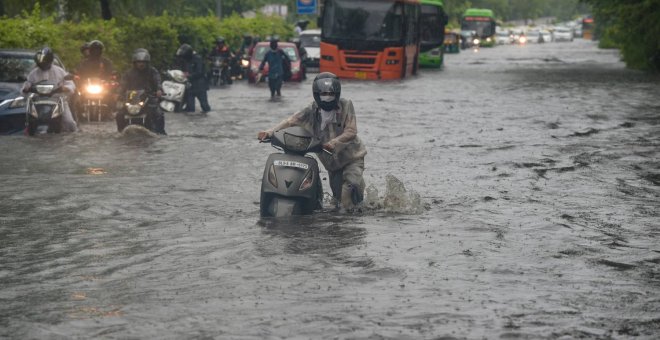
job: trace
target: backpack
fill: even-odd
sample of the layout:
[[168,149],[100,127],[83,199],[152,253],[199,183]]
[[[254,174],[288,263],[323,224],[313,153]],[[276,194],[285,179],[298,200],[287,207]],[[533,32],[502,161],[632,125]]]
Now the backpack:
[[280,53],[282,58],[283,78],[284,81],[288,81],[290,80],[292,76],[291,67],[291,62],[290,60],[283,50],[280,49],[278,52]]

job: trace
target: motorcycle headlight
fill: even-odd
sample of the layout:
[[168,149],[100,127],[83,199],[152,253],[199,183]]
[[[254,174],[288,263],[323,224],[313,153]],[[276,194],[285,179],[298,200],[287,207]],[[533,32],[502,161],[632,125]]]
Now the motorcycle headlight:
[[102,86],[94,84],[90,85],[89,85],[86,87],[86,91],[90,94],[100,94],[103,90]]
[[16,98],[10,103],[9,107],[10,109],[15,108],[23,107],[26,105],[26,101],[25,97],[21,96]]
[[134,104],[127,104],[127,109],[128,113],[134,115],[139,113],[142,107],[142,105]]
[[244,67],[248,67],[250,63],[249,60],[244,59],[241,61],[241,65]]
[[480,40],[478,39],[474,39],[473,42],[474,45],[478,45],[480,42]]
[[486,41],[489,42],[494,41],[490,38],[486,38]]

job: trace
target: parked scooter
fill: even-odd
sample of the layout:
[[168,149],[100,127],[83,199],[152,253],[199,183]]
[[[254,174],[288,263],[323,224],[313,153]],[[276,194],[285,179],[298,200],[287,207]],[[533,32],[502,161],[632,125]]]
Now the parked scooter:
[[26,126],[28,135],[33,136],[38,133],[60,133],[62,129],[63,112],[65,108],[65,97],[55,95],[62,91],[62,85],[49,80],[44,80],[31,86],[28,92],[30,93],[27,97],[26,106],[28,109],[26,112]]
[[302,127],[290,127],[274,133],[272,137],[262,142],[270,142],[273,147],[284,152],[274,153],[268,157],[264,171],[262,180],[260,200],[260,213],[262,217],[284,217],[294,215],[306,215],[322,208],[323,192],[319,174],[319,168],[316,159],[305,154],[312,152],[319,152],[323,150],[321,141]]
[[116,120],[118,131],[123,131],[127,126],[134,125],[140,125],[153,132],[156,132],[155,123],[153,120],[154,114],[158,108],[158,98],[153,94],[149,94],[144,90],[128,90],[124,100],[124,104],[117,114]]
[[165,74],[166,80],[162,82],[163,95],[161,98],[160,106],[164,111],[172,112],[180,110],[183,104],[186,90],[190,88],[191,85],[183,71],[177,70],[168,70]]

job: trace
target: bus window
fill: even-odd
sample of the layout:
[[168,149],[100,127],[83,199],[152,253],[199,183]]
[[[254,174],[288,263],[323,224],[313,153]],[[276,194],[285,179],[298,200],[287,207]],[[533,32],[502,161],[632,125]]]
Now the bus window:
[[322,29],[323,38],[350,39],[364,39],[386,41],[399,41],[402,37],[401,24],[403,20],[403,11],[400,3],[388,2],[373,2],[367,1],[361,2],[357,2],[349,0],[337,0],[327,2],[324,12],[324,17]]

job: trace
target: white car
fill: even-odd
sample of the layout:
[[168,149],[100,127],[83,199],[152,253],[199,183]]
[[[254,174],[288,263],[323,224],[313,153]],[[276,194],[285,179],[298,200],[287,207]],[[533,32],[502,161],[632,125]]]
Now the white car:
[[511,40],[513,39],[511,34],[507,31],[498,31],[496,34],[496,43],[501,45],[502,44],[510,44],[514,41]]
[[559,27],[554,30],[553,35],[553,41],[557,42],[560,41],[573,41],[574,37],[573,38],[573,33],[571,29],[563,27]]
[[301,47],[304,47],[307,53],[308,60],[306,65],[309,67],[319,67],[320,55],[321,29],[309,29],[301,32],[299,37],[301,42]]
[[530,30],[532,31],[528,31],[526,35],[527,41],[527,43],[537,43],[541,42],[541,35],[539,31],[537,30]]
[[541,30],[540,32],[542,40],[542,42],[548,43],[553,41],[552,36],[552,35],[549,31],[545,30]]

